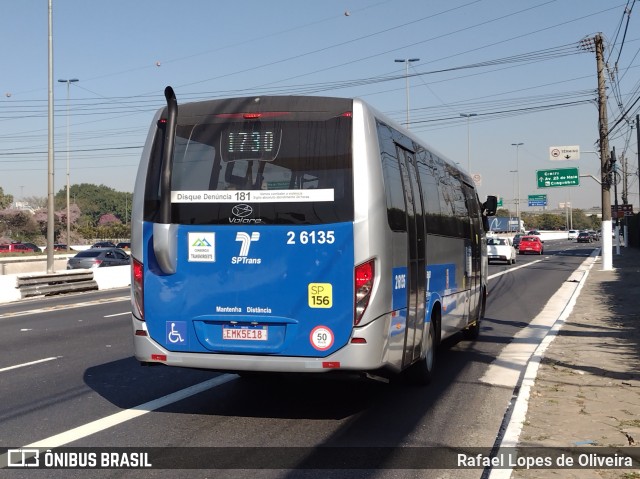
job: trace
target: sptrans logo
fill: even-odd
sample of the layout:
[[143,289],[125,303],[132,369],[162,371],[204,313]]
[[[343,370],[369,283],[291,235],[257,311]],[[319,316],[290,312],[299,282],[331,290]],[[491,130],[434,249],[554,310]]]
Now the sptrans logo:
[[254,232],[250,234],[245,232],[238,232],[236,236],[236,241],[241,243],[240,251],[238,256],[232,257],[231,262],[233,264],[261,264],[261,258],[248,258],[250,247],[252,242],[257,242],[260,238],[260,232]]

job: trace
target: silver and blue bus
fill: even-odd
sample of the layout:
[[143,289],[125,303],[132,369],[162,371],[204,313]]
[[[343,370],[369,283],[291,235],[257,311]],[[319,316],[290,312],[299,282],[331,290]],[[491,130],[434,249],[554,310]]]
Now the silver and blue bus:
[[167,105],[156,113],[145,144],[135,184],[132,218],[132,314],[135,357],[143,363],[236,372],[355,373],[381,378],[404,375],[419,383],[428,383],[433,375],[436,349],[441,340],[461,332],[473,338],[478,334],[487,296],[486,217],[495,213],[495,196],[481,204],[470,175],[360,99],[300,96],[264,96],[193,102],[179,106],[172,88],[166,87]]

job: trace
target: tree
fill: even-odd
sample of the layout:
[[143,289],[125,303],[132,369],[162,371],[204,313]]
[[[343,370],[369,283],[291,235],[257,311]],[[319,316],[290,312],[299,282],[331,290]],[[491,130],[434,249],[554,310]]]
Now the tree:
[[33,215],[27,211],[11,209],[6,209],[0,212],[0,236],[8,237],[17,241],[40,241],[41,231]]
[[98,222],[98,226],[108,226],[116,224],[121,224],[122,222],[114,215],[110,213],[101,216]]
[[[66,234],[67,216],[66,189],[62,188],[55,194],[54,233],[54,242],[70,244],[82,244],[95,238],[114,239],[130,239],[130,228],[129,224],[132,201],[132,193],[116,191],[103,185],[81,184],[71,186],[70,191],[69,217],[71,228],[69,239]],[[7,210],[6,214],[0,216],[0,236],[5,242],[12,239],[44,243],[49,228],[46,198],[30,197],[24,199],[32,207],[39,207],[33,215],[25,211]],[[12,195],[5,195],[0,187],[0,206],[9,205],[13,200]]]
[[583,210],[579,209],[574,209],[572,212],[572,222],[574,229],[592,229],[592,223],[590,219],[586,216]]
[[1,186],[0,189],[0,210],[3,210],[9,207],[13,202],[13,196],[9,194],[5,195]]
[[537,228],[544,230],[560,230],[565,229],[565,219],[556,214],[544,213],[539,216]]
[[[77,204],[83,214],[82,225],[89,224],[93,226],[97,226],[102,216],[109,213],[115,216],[122,222],[127,222],[130,217],[130,213],[132,198],[132,193],[120,192],[104,185],[84,184],[71,185],[70,190],[70,198],[73,204]],[[61,189],[55,196],[56,209],[59,210],[66,208],[66,193],[65,189]]]

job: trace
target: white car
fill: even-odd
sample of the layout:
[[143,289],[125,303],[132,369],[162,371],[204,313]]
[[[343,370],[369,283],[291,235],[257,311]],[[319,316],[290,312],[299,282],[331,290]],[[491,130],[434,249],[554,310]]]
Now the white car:
[[578,230],[569,230],[568,233],[568,240],[576,240],[578,236],[579,232]]
[[507,237],[491,237],[487,239],[487,256],[489,262],[496,261],[504,261],[508,264],[516,264],[516,251],[513,245],[511,238]]

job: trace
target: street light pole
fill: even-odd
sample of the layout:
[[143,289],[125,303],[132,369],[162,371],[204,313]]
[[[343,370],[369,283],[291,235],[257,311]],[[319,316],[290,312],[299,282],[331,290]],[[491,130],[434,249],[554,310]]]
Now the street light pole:
[[67,96],[66,129],[66,147],[67,151],[66,160],[66,217],[67,235],[66,239],[67,247],[67,253],[70,253],[70,136],[69,138],[70,122],[69,100],[70,96],[70,84],[80,81],[76,78],[70,79],[59,79],[58,82],[65,83],[67,84]]
[[47,198],[47,247],[46,251],[47,255],[47,273],[54,273],[54,258],[53,254],[54,234],[54,148],[54,115],[53,76],[53,23],[52,0],[49,0],[48,5],[48,105],[48,137]]
[[521,223],[520,216],[520,205],[519,207],[520,199],[520,193],[519,170],[519,147],[525,143],[520,142],[518,143],[512,143],[511,145],[516,147],[516,165],[517,187],[516,209],[516,213],[518,224],[518,232],[520,232]]
[[[517,205],[516,195],[517,197],[516,188],[516,182],[518,170],[511,170],[508,172],[513,173],[515,173],[514,174],[513,180],[514,178],[513,188],[514,202]],[[512,223],[510,213],[509,216],[509,232],[511,232],[512,231],[511,226]],[[519,234],[519,222],[516,230]],[[518,210],[518,206],[516,206],[516,213]]]
[[393,61],[400,63],[405,63],[405,72],[406,94],[406,128],[409,129],[409,86],[408,75],[409,63],[419,61],[419,58],[412,58],[408,59],[396,59]]
[[469,119],[470,117],[477,116],[477,114],[473,113],[469,114],[460,114],[461,117],[465,117],[467,119],[466,124],[467,122],[467,143],[468,149],[467,147],[468,165],[468,170],[469,174],[471,172],[470,163],[470,136]]

